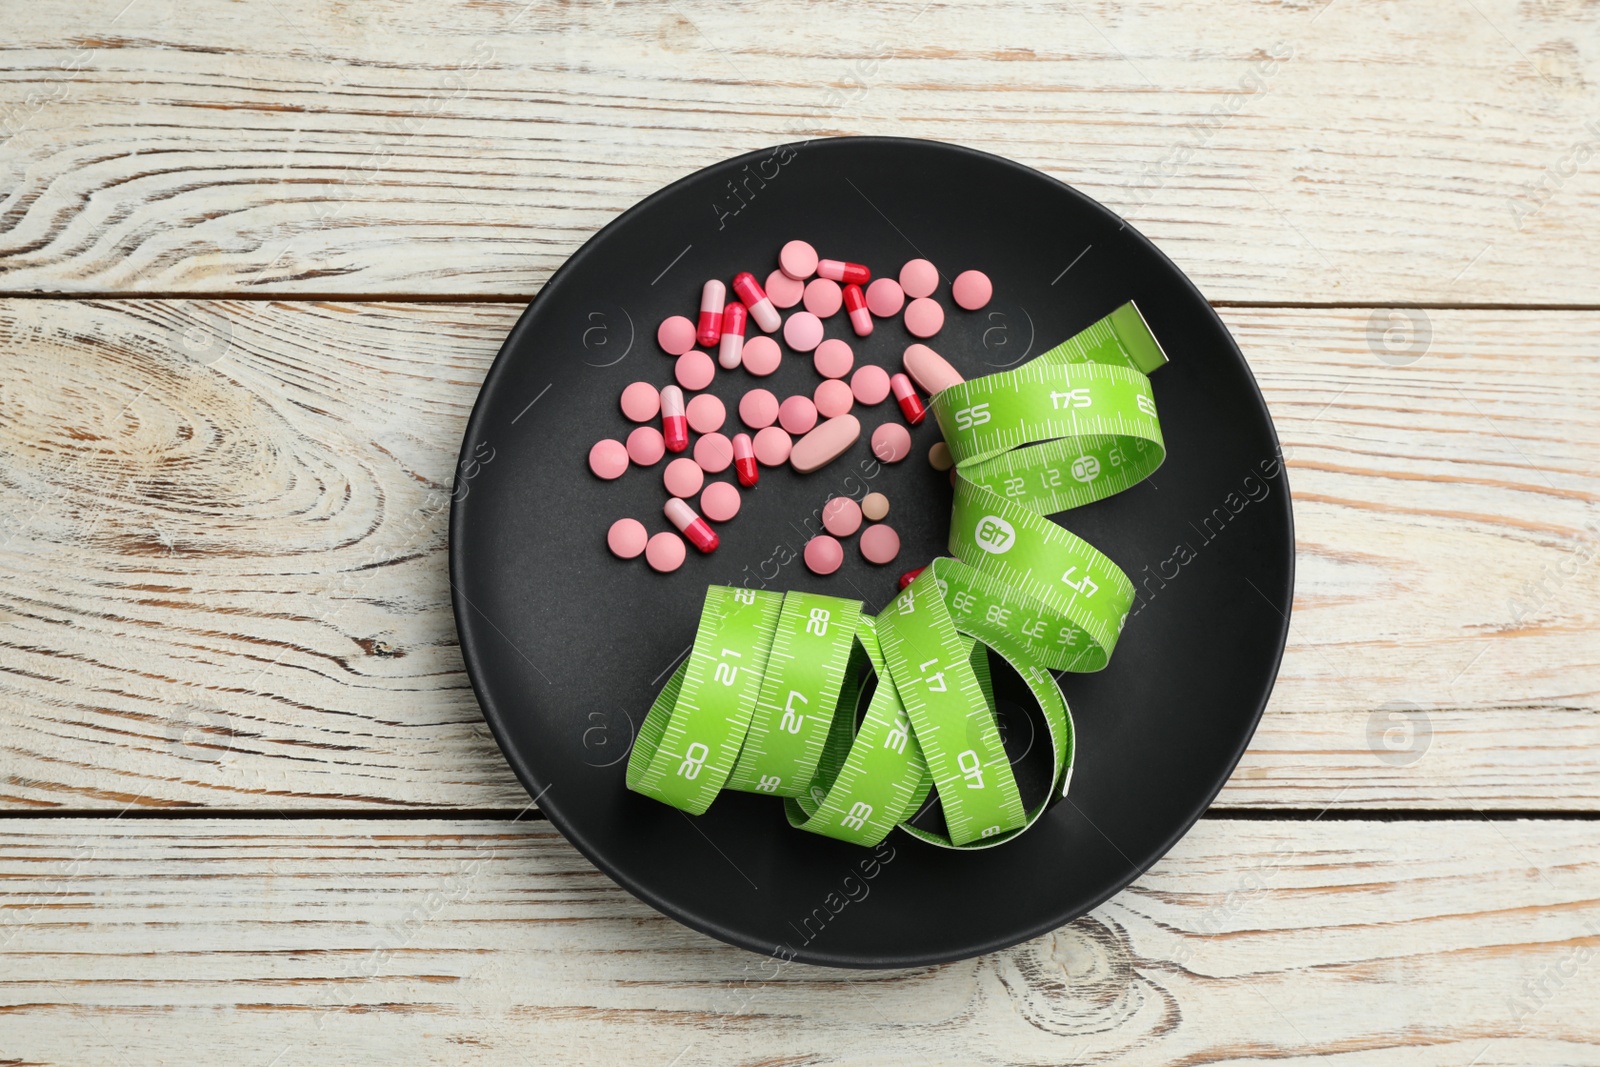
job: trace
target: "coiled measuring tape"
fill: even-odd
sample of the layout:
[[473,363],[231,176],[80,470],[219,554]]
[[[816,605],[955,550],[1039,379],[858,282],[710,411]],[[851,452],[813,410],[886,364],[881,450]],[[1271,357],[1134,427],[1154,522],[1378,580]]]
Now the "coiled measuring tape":
[[[1044,516],[1117,494],[1151,474],[1166,456],[1148,376],[1167,359],[1132,302],[1021,367],[952,386],[932,397],[932,408],[957,466],[948,557],[937,558],[876,618],[862,613],[862,602],[817,594],[716,586],[708,588],[692,651],[659,693],[637,737],[627,768],[627,787],[697,815],[725,788],[782,796],[792,826],[871,847],[897,826],[921,840],[955,849],[990,847],[1025,831],[1069,785],[1076,751],[1070,711],[1051,671],[1096,672],[1109,662],[1135,593],[1131,580],[1102,553]],[[1024,804],[1001,740],[987,649],[1006,660],[1034,695],[1052,744],[1052,788],[1030,811]],[[936,790],[948,832],[942,835],[909,824]]]

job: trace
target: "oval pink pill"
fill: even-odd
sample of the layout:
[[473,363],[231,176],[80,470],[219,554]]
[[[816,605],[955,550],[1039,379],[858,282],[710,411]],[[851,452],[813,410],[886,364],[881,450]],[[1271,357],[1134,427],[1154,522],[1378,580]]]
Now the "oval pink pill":
[[808,352],[816,349],[823,339],[824,327],[820,320],[812,313],[805,311],[799,311],[791,314],[784,323],[784,338],[789,347],[800,352]]
[[871,439],[871,447],[874,454],[879,460],[887,463],[903,461],[909,455],[911,447],[911,436],[906,427],[897,422],[883,423],[874,430]]
[[823,533],[814,537],[806,543],[803,553],[804,562],[809,569],[819,575],[829,575],[838,570],[842,563],[844,554],[842,546],[835,538]]
[[746,370],[754,376],[767,376],[778,370],[782,357],[781,350],[777,342],[768,336],[759,335],[745,342],[742,352],[742,362]]
[[739,413],[741,421],[751,429],[759,430],[770,426],[777,420],[780,410],[780,405],[775,395],[768,390],[761,388],[748,390],[739,401]]
[[658,572],[667,573],[678,569],[686,558],[686,548],[681,537],[675,533],[661,532],[651,537],[647,543],[644,555],[649,566]]
[[882,402],[889,394],[891,387],[890,376],[887,371],[877,365],[864,365],[856,370],[850,381],[851,388],[856,401],[865,405],[874,405]]
[[938,271],[930,261],[921,258],[908,261],[899,271],[899,283],[905,296],[913,298],[924,298],[929,296],[936,290],[939,280]]
[[790,459],[792,450],[792,441],[789,434],[777,426],[770,426],[756,433],[752,444],[756,459],[762,465],[772,467],[781,465]]
[[655,419],[660,409],[659,390],[652,384],[640,381],[632,383],[623,390],[620,400],[621,408],[625,417],[634,422],[648,422]]
[[589,453],[588,462],[593,473],[602,479],[611,480],[619,477],[627,470],[629,458],[627,448],[620,442],[613,439],[603,439],[594,444]]
[[873,316],[880,318],[892,317],[900,312],[905,302],[905,293],[898,282],[885,276],[872,281],[866,290],[865,295],[868,309]]
[[842,290],[837,282],[822,278],[816,278],[807,283],[804,295],[804,302],[806,310],[820,318],[825,319],[837,313],[841,308],[843,299]]
[[853,364],[853,352],[850,345],[842,339],[832,338],[821,341],[816,347],[813,358],[815,368],[819,374],[826,378],[842,378],[849,373]]
[[952,282],[952,296],[957,305],[968,311],[981,309],[991,300],[993,291],[992,283],[985,273],[975,270],[967,270],[958,275]]
[[914,343],[906,348],[903,354],[903,363],[907,374],[926,392],[932,396],[946,388],[964,381],[964,377],[935,351],[925,345]]
[[898,533],[888,525],[880,523],[870,526],[861,534],[859,547],[863,556],[868,562],[878,565],[883,565],[895,560],[900,550],[900,539]]
[[854,396],[850,386],[838,379],[827,379],[818,385],[813,396],[816,409],[822,417],[831,419],[846,414],[854,404]]
[[680,498],[688,498],[699,492],[704,484],[704,471],[695,460],[687,458],[677,458],[668,463],[663,474],[663,482],[670,495]]
[[736,516],[741,506],[741,497],[738,489],[730,483],[718,481],[706,486],[700,498],[700,511],[706,518],[716,522],[727,522]]
[[774,270],[768,277],[765,284],[765,290],[768,297],[777,308],[786,309],[799,304],[803,298],[805,283],[790,277],[780,270]]
[[782,272],[793,279],[803,281],[811,277],[816,271],[819,257],[813,246],[803,240],[791,240],[783,246],[779,254],[779,265]]
[[905,309],[904,322],[907,330],[915,336],[923,338],[932,337],[942,329],[944,322],[944,312],[941,305],[926,297],[913,300]]
[[659,346],[670,355],[678,356],[692,349],[696,341],[696,326],[685,316],[672,316],[662,321],[658,329],[657,337]]
[[726,419],[726,408],[719,398],[710,394],[700,394],[689,400],[686,406],[685,412],[690,428],[698,433],[705,434],[720,430]]
[[826,502],[821,513],[823,526],[829,533],[837,537],[847,537],[853,534],[860,528],[862,521],[862,508],[850,497],[834,497]]
[[660,431],[653,426],[641,426],[634,429],[628,436],[626,450],[629,458],[634,464],[644,467],[652,466],[662,458],[665,453],[665,445],[663,436]]
[[794,445],[788,460],[798,473],[809,473],[825,466],[851,447],[860,437],[860,424],[854,415],[845,414],[828,420],[815,428]]
[[710,385],[715,375],[716,363],[707,353],[697,350],[692,350],[678,357],[675,367],[675,377],[680,386],[686,390],[695,391],[703,389]]
[[719,473],[727,469],[733,462],[733,453],[731,440],[723,434],[716,432],[708,432],[699,437],[694,446],[693,455],[694,461],[700,468],[708,473]]
[[785,431],[793,435],[801,435],[810,431],[815,425],[818,419],[818,411],[811,399],[799,395],[786,398],[780,405],[778,420]]
[[623,559],[634,559],[645,551],[648,539],[648,534],[643,524],[634,518],[624,518],[616,521],[609,529],[607,536],[608,547],[612,553]]

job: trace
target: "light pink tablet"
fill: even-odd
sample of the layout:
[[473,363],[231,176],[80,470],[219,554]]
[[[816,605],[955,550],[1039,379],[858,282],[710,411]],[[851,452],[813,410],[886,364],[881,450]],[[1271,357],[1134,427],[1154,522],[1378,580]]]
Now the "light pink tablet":
[[823,526],[828,532],[836,537],[847,537],[853,534],[860,528],[862,521],[862,508],[850,497],[841,496],[832,498],[825,503],[821,515]]
[[635,422],[648,422],[656,418],[660,408],[659,390],[652,384],[640,381],[632,383],[623,390],[620,400],[621,408],[626,418]]
[[660,532],[651,537],[646,545],[645,556],[648,565],[657,572],[667,573],[678,569],[686,558],[686,548],[682,539],[676,533]]
[[944,312],[942,306],[937,302],[926,297],[912,300],[905,310],[904,321],[907,330],[915,336],[922,338],[932,337],[942,329],[944,322]]
[[939,280],[938,271],[930,261],[918,258],[907,262],[899,271],[899,283],[905,296],[913,298],[922,298],[930,296],[936,290]]
[[741,497],[738,489],[732,483],[717,481],[706,486],[700,497],[700,511],[706,518],[716,522],[727,522],[736,516],[741,506]]
[[622,518],[613,523],[608,532],[607,541],[610,551],[621,559],[634,559],[645,551],[648,538],[648,534],[643,524],[634,518]]
[[789,434],[777,426],[768,426],[757,433],[753,440],[753,448],[757,461],[764,466],[774,467],[781,465],[790,459],[792,450],[792,441]]
[[687,458],[678,458],[669,462],[663,472],[663,482],[670,495],[680,498],[688,498],[699,492],[704,484],[704,471],[695,460]]
[[773,373],[781,366],[782,354],[778,343],[769,336],[759,335],[746,341],[742,351],[742,361],[744,366],[752,375],[765,377]]
[[952,284],[952,296],[958,306],[970,311],[981,309],[991,300],[993,291],[992,283],[985,273],[975,270],[967,270],[956,276]]
[[804,562],[809,569],[819,575],[828,575],[838,570],[842,563],[844,554],[842,546],[835,538],[826,534],[814,536],[806,545],[803,552]]
[[817,348],[822,341],[824,329],[820,319],[808,311],[798,311],[789,315],[784,324],[784,338],[789,347],[800,352],[809,352]]
[[807,283],[804,296],[805,309],[820,318],[825,319],[837,313],[842,305],[842,290],[838,283],[825,278],[816,278]]
[[765,284],[765,290],[768,297],[777,308],[784,309],[790,308],[800,303],[803,297],[805,286],[804,282],[790,277],[780,270],[775,270],[769,274]]
[[775,395],[768,390],[757,387],[746,392],[739,402],[739,413],[741,421],[750,429],[757,430],[771,426],[778,418],[781,406]]
[[726,419],[726,410],[722,401],[712,394],[702,393],[689,400],[686,406],[685,412],[690,428],[701,434],[711,433],[720,430]]
[[871,439],[871,447],[874,454],[880,461],[889,463],[902,461],[909,455],[911,447],[911,437],[907,428],[898,422],[889,422],[881,425],[874,430]]
[[779,265],[783,273],[793,279],[803,281],[811,277],[817,269],[818,255],[813,246],[803,240],[791,240],[783,246],[779,254]]
[[708,473],[719,473],[727,469],[733,462],[732,442],[729,438],[718,432],[710,432],[704,434],[697,439],[693,448],[693,460],[700,468]]
[[602,439],[592,446],[589,455],[588,461],[593,473],[602,479],[611,480],[618,478],[627,470],[629,458],[626,446],[621,442],[611,439]]
[[941,356],[926,345],[914,343],[904,350],[903,361],[905,371],[913,381],[931,396],[950,386],[964,382],[964,377]]
[[851,387],[843,381],[836,379],[827,379],[820,383],[814,392],[813,399],[818,413],[824,418],[831,419],[848,413],[853,406],[854,396]]
[[634,429],[629,435],[626,448],[629,459],[635,464],[644,467],[652,466],[662,458],[665,452],[664,438],[660,431],[653,426],[641,426]]
[[860,421],[853,415],[846,414],[833,418],[819,425],[794,445],[788,460],[798,473],[810,473],[827,465],[850,448],[860,438]]
[[826,378],[842,378],[849,373],[853,365],[853,352],[850,345],[842,339],[832,338],[821,341],[816,347],[813,358],[815,368],[820,375]]
[[849,381],[856,401],[865,405],[874,405],[882,402],[890,392],[890,376],[887,371],[877,365],[864,365],[856,370]]
[[868,562],[878,565],[883,565],[893,561],[900,551],[900,539],[898,533],[888,525],[882,523],[869,526],[860,536],[860,550],[863,556]]
[[659,346],[670,355],[679,356],[693,348],[696,340],[696,326],[685,316],[672,316],[662,321],[658,329],[657,337]]
[[868,309],[873,316],[880,318],[887,318],[899,314],[905,302],[905,294],[898,282],[889,278],[881,277],[872,281],[867,288],[865,294]]
[[675,367],[675,378],[683,389],[691,391],[701,390],[709,386],[715,377],[716,363],[707,353],[697,350],[691,350],[678,357]]
[[780,405],[778,420],[783,429],[792,435],[802,435],[810,431],[818,420],[818,410],[810,398],[796,395],[786,398]]

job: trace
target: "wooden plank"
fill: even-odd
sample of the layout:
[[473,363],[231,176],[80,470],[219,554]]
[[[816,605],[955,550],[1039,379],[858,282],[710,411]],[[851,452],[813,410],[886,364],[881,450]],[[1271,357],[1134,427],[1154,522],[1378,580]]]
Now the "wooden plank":
[[119,0],[41,0],[9,20],[0,65],[0,280],[5,291],[221,293],[244,288],[303,294],[530,294],[590,233],[647,194],[711,161],[776,143],[827,135],[896,134],[966,142],[1048,171],[1121,212],[1158,242],[1213,299],[1233,301],[1593,304],[1600,273],[1600,126],[1591,109],[1600,55],[1593,5],[1489,0],[1416,4],[1228,1],[1199,8],[1176,0],[1062,5],[1030,0],[935,5],[913,0],[859,4],[810,33],[794,34],[791,11],[751,1],[688,0],[643,14],[635,5],[390,2],[352,6],[314,0],[275,0],[263,10]]
[[[75,810],[198,804],[247,810],[450,806],[519,808],[527,801],[484,728],[456,651],[446,577],[445,503],[460,435],[483,373],[519,309],[509,305],[27,300],[0,301],[0,454],[6,517],[0,542],[0,804]],[[1431,349],[1404,368],[1380,362],[1368,347],[1368,310],[1231,310],[1225,313],[1264,386],[1289,454],[1299,540],[1298,596],[1284,671],[1254,744],[1220,802],[1253,807],[1600,809],[1600,529],[1600,361],[1592,348],[1600,312],[1430,312]],[[231,337],[221,356],[206,338]]]
[[[1593,822],[1407,823],[1205,820],[1144,878],[1087,917],[1020,947],[952,965],[883,973],[812,968],[724,946],[655,913],[597,872],[545,824],[469,821],[45,820],[0,822],[4,971],[0,978],[0,1045],[11,1062],[77,1064],[111,1058],[259,1063],[537,1062],[1051,1064],[1121,1062],[1213,1063],[1258,1061],[1432,1064],[1600,1063],[1600,1019],[1594,996],[1600,962],[1600,826]],[[847,907],[891,908],[892,896],[872,891]]]

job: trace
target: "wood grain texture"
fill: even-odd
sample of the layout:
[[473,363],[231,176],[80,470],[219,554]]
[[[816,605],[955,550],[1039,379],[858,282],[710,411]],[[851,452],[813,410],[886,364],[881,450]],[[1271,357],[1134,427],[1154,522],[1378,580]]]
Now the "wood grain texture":
[[180,4],[173,0],[41,0],[9,20],[0,53],[0,291],[529,295],[595,229],[660,186],[726,156],[781,142],[826,135],[889,134],[945,139],[993,151],[1054,174],[1135,221],[1214,299],[1238,301],[1594,304],[1600,264],[1600,123],[1592,107],[1600,70],[1600,9],[1585,2],[1318,0],[1053,4],[1035,0],[948,4],[909,0],[805,9],[813,32],[794,33],[795,9],[751,2],[573,3],[275,0],[266,5]]
[[[456,451],[479,381],[519,309],[509,305],[15,300],[0,303],[0,576],[0,803],[16,808],[104,809],[201,805],[234,808],[521,807],[526,800],[484,727],[460,663],[448,600],[445,517]],[[1290,458],[1299,544],[1297,605],[1282,674],[1253,746],[1221,798],[1222,805],[1600,810],[1600,357],[1593,346],[1600,313],[1431,311],[1431,349],[1408,367],[1387,366],[1368,349],[1368,311],[1228,310],[1225,314],[1261,380]]]
[[[900,1063],[1025,1064],[1318,1062],[1443,1065],[1600,1062],[1600,859],[1600,826],[1592,822],[1403,823],[1205,820],[1144,878],[1087,917],[1015,949],[951,965],[885,973],[814,968],[723,946],[650,910],[593,868],[545,824],[467,821],[90,820],[0,822],[0,1047],[10,1062],[81,1065],[106,1062],[369,1063]],[[892,908],[888,888],[869,891],[847,907]]]

